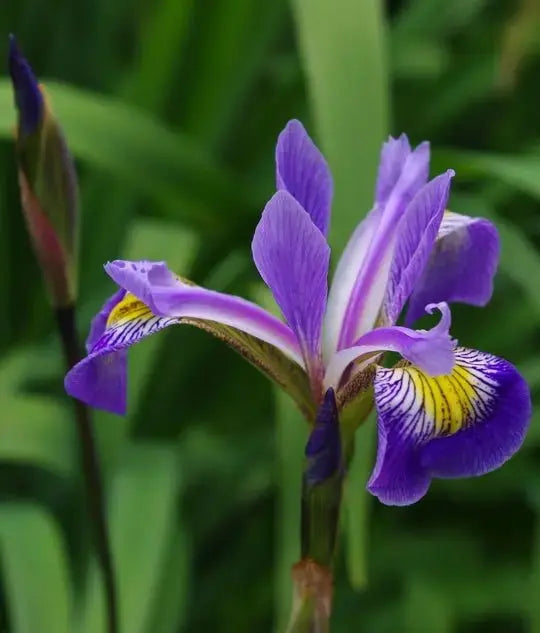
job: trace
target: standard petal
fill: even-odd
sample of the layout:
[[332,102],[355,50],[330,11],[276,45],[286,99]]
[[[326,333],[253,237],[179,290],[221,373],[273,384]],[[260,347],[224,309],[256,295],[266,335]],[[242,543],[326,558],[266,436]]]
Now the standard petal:
[[480,218],[474,218],[446,211],[432,252],[422,275],[415,285],[413,293],[409,300],[406,320],[409,325],[421,316],[425,303],[442,301],[467,303],[477,306],[483,306],[490,300],[493,290],[493,279],[498,265],[500,246],[496,227],[490,221]]
[[89,354],[69,371],[65,379],[65,386],[67,393],[91,406],[119,414],[126,413],[127,389],[127,348],[144,338],[172,324],[179,323],[179,319],[155,316],[145,304],[132,294],[122,289],[107,301],[93,321],[87,343]]
[[356,228],[348,242],[338,262],[330,287],[326,311],[324,316],[323,339],[323,348],[324,358],[326,363],[338,348],[338,344],[346,311],[364,259],[368,253],[370,244],[373,239],[379,223],[380,217],[379,210],[375,208],[368,215]]
[[[454,175],[452,169],[447,172],[435,178],[419,191],[412,201],[402,219],[398,228],[397,241],[386,292],[384,309],[385,315],[390,323],[395,323],[404,305],[424,270],[436,239],[446,206],[449,194],[451,180]],[[427,303],[422,304],[422,310]]]
[[253,259],[263,279],[269,287],[289,326],[296,334],[307,365],[312,372],[319,366],[322,322],[327,298],[327,280],[330,252],[326,239],[313,223],[307,213],[293,197],[285,191],[279,191],[271,199],[266,206],[255,232],[252,245]]
[[496,469],[509,459],[520,447],[524,439],[531,416],[531,400],[528,386],[515,367],[505,360],[472,349],[458,348],[455,353],[456,365],[449,376],[429,377],[413,366],[393,369],[378,368],[375,382],[375,397],[378,414],[379,441],[376,465],[368,483],[368,489],[384,503],[391,505],[405,505],[415,502],[425,494],[433,477],[449,478],[480,475]]
[[[339,265],[332,285],[347,287],[348,295],[340,291],[332,292],[332,304],[328,307],[338,322],[339,334],[336,349],[343,349],[352,345],[359,336],[373,328],[381,309],[387,286],[396,243],[398,226],[412,199],[426,182],[429,164],[429,143],[423,143],[407,155],[396,182],[387,196],[383,206],[377,205],[370,214],[367,226],[371,230],[355,233],[352,238],[358,241],[361,236],[368,237],[363,250],[347,248],[347,267]],[[327,354],[333,351],[328,344],[325,348]],[[333,305],[334,301],[340,302],[338,306]],[[346,305],[342,304],[346,295]]]
[[278,140],[276,148],[276,188],[288,191],[300,204],[310,216],[313,222],[325,236],[328,230],[333,192],[333,180],[327,163],[324,157],[308,135],[302,124],[296,120],[291,120],[280,134]]
[[380,206],[384,205],[398,180],[406,160],[411,152],[411,147],[406,134],[402,134],[398,139],[389,136],[389,140],[382,147],[378,172],[376,188],[376,203]]
[[364,335],[351,347],[337,352],[332,358],[327,368],[324,383],[327,387],[331,386],[338,387],[342,376],[349,364],[359,358],[364,357],[358,369],[372,362],[374,357],[385,351],[396,352],[432,376],[447,374],[451,372],[454,365],[454,353],[455,343],[451,338],[449,332],[451,318],[447,303],[427,305],[426,310],[431,314],[435,308],[441,311],[441,321],[429,331],[421,330],[414,330],[399,326],[383,327],[372,330]]

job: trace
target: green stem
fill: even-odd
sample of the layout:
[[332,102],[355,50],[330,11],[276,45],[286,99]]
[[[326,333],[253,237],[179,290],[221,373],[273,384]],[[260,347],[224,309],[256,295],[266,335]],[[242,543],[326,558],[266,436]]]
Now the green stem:
[[325,481],[316,485],[310,484],[304,476],[302,490],[301,547],[302,559],[293,567],[294,595],[292,613],[287,633],[329,633],[333,588],[333,567],[337,538],[344,477],[344,472],[341,470]]
[[[344,480],[354,453],[355,432],[360,422],[366,419],[372,407],[372,396],[370,380],[363,379],[355,385],[354,397],[346,393],[347,403],[341,413],[341,423],[337,418],[337,407],[334,399],[334,409],[328,408],[327,394],[317,416],[313,433],[315,449],[307,447],[302,486],[301,519],[301,560],[293,567],[294,595],[292,613],[287,633],[329,633],[333,591],[333,570],[343,494]],[[317,477],[330,466],[332,473],[321,480]],[[333,431],[339,434],[337,456]],[[322,439],[326,443],[324,447],[320,446]]]
[[[108,633],[118,633],[118,618],[117,611],[116,590],[105,508],[103,487],[98,452],[93,428],[88,409],[80,400],[73,400],[78,431],[88,508],[93,524],[96,549],[103,576],[107,608]],[[56,308],[55,315],[68,370],[81,359],[75,320],[75,307],[72,305],[64,308]]]

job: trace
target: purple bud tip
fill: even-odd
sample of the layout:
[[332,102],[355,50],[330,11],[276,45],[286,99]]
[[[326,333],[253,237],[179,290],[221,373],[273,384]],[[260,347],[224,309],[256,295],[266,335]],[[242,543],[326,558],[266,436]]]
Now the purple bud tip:
[[30,134],[35,131],[41,121],[43,109],[43,97],[38,85],[36,78],[30,66],[19,50],[14,35],[9,35],[9,44],[8,63],[15,94],[15,101],[19,116],[19,126],[22,134]]
[[307,443],[305,453],[308,462],[305,475],[310,484],[320,484],[337,472],[341,465],[342,458],[341,451],[341,441],[337,407],[334,390],[330,388],[326,393],[323,401],[319,408],[314,426]]

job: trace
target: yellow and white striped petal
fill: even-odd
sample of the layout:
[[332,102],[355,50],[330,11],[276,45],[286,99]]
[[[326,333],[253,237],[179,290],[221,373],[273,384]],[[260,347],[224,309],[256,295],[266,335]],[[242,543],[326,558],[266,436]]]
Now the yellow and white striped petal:
[[432,477],[459,477],[483,474],[497,468],[513,455],[522,444],[530,418],[531,406],[528,386],[514,367],[506,361],[486,353],[461,347],[455,350],[456,363],[450,375],[433,377],[412,366],[390,369],[378,368],[375,382],[375,397],[378,414],[379,441],[376,465],[368,483],[368,489],[386,504],[405,505],[420,499],[427,491]]

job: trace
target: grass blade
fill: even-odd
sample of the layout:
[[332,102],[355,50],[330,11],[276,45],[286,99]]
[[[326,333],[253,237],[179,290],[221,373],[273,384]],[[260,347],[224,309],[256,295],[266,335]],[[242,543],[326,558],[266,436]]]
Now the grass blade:
[[304,65],[315,123],[323,149],[332,169],[335,183],[335,199],[331,237],[332,246],[341,250],[350,232],[371,207],[380,146],[388,131],[389,106],[385,35],[381,1],[375,0],[360,2],[356,0],[340,0],[331,3],[324,0],[293,0],[300,46],[300,54]]
[[2,505],[0,509],[0,544],[2,555],[2,564],[9,603],[13,633],[35,633],[39,631],[48,631],[56,633],[72,633],[70,622],[71,601],[66,558],[59,532],[51,517],[36,506],[14,503]]
[[[380,146],[388,130],[389,105],[385,34],[382,2],[375,0],[364,2],[353,0],[340,0],[330,3],[325,0],[293,0],[300,45],[300,53],[304,64],[313,111],[322,146],[332,168],[335,184],[335,200],[330,242],[334,249],[341,250],[351,231],[371,207]],[[365,541],[369,506],[367,502],[364,476],[370,466],[371,452],[359,449],[352,467],[348,488],[355,493],[347,495],[348,537],[347,555],[350,578],[356,587],[363,586],[366,577],[365,562]]]
[[[109,506],[109,524],[119,590],[119,609],[121,630],[130,633],[142,633],[147,630],[160,580],[160,573],[165,562],[168,548],[172,542],[174,525],[174,512],[178,481],[178,473],[174,448],[146,445],[128,446],[120,462],[112,487]],[[101,633],[104,629],[104,605],[96,566],[93,566],[87,593],[78,613],[77,633]],[[151,529],[145,518],[152,517]]]

